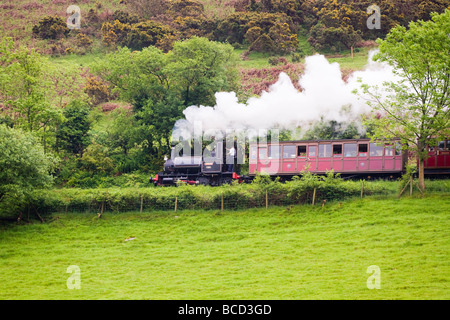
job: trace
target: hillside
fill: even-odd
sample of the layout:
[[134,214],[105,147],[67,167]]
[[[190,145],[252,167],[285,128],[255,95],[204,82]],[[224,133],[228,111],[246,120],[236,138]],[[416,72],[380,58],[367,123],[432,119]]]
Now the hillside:
[[[105,1],[83,0],[74,1],[70,0],[4,0],[0,6],[1,33],[14,39],[16,46],[23,45],[42,53],[58,57],[73,54],[80,56],[80,60],[89,61],[91,53],[96,57],[111,51],[117,46],[126,46],[138,49],[152,44],[169,51],[175,39],[187,39],[193,35],[205,36],[212,40],[232,43],[241,57],[240,70],[242,81],[242,97],[259,94],[277,79],[280,72],[285,72],[296,82],[303,68],[301,64],[305,55],[321,53],[341,63],[344,78],[355,70],[359,70],[366,64],[367,50],[360,47],[373,46],[373,39],[385,35],[394,24],[405,24],[419,18],[428,19],[431,11],[442,12],[445,6],[443,1],[421,1],[420,6],[413,1],[407,7],[396,0],[384,0],[380,2],[383,22],[381,30],[368,30],[365,23],[368,15],[365,11],[368,4],[364,1],[355,1],[339,6],[334,0],[311,0],[301,3],[290,0],[257,1],[243,0],[201,0],[197,1],[161,0],[109,0]],[[35,33],[33,29],[49,17],[59,16],[64,22],[69,15],[65,12],[70,5],[78,5],[81,11],[81,29],[57,34],[45,35]],[[130,40],[130,34],[119,35],[118,31],[135,26],[139,29],[136,40]],[[168,29],[159,35],[144,25],[137,25],[146,21],[153,21],[152,28],[163,26]],[[54,25],[49,22],[41,28],[60,30],[64,26]],[[350,59],[350,46],[354,47],[357,61]],[[155,39],[141,44],[143,36]],[[127,37],[127,42],[119,43],[119,37]],[[113,22],[118,19],[122,24],[116,27]],[[112,33],[114,40],[110,40],[108,32]],[[142,32],[154,32],[147,35]],[[357,54],[361,50],[365,55]]]
[[[416,1],[380,0],[382,29],[368,29],[366,23],[368,17],[366,1],[339,2],[332,0],[272,0],[256,1],[134,0],[96,1],[82,0],[10,1],[0,2],[1,35],[0,52],[2,70],[0,100],[0,123],[33,132],[46,152],[54,153],[60,161],[54,170],[58,185],[62,186],[71,181],[88,181],[86,187],[92,187],[102,178],[137,172],[147,175],[161,169],[164,157],[170,152],[171,135],[178,120],[185,118],[184,112],[191,106],[215,106],[217,92],[233,92],[237,94],[226,105],[247,103],[250,98],[259,96],[278,80],[281,72],[288,74],[294,88],[290,92],[294,97],[301,90],[299,80],[307,68],[306,57],[317,57],[312,81],[317,95],[302,105],[319,110],[315,102],[330,109],[336,104],[333,98],[349,92],[348,82],[354,72],[363,69],[368,60],[369,51],[376,46],[375,39],[384,37],[393,25],[405,25],[418,19],[429,19],[430,12],[442,12],[446,1]],[[323,114],[306,120],[303,129],[296,119],[295,129],[282,133],[283,139],[308,137],[323,138],[358,138],[367,134],[349,117],[323,121]],[[66,8],[70,5],[79,5],[81,17],[80,29],[68,29]],[[321,88],[325,81],[329,88],[348,87],[332,93],[327,102]],[[348,106],[352,96],[338,107]],[[270,105],[275,109],[280,96]],[[286,88],[293,86],[285,80]],[[293,114],[292,109],[283,115]]]

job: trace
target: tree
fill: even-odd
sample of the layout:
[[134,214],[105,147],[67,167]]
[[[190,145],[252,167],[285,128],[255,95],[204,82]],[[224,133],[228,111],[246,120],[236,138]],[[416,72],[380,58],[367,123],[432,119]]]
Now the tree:
[[[56,107],[54,103],[58,95],[62,98],[66,93],[57,93],[58,86],[55,82],[56,78],[53,76],[57,73],[52,73],[53,67],[47,60],[36,52],[25,47],[14,49],[14,43],[10,38],[0,39],[0,103],[5,106],[5,112],[10,118],[14,126],[31,132],[35,132],[40,135],[45,149],[46,148],[48,133],[53,131],[62,120],[62,114],[61,109]],[[69,77],[60,80],[64,83]]]
[[373,59],[387,63],[393,67],[394,73],[400,77],[401,81],[384,83],[389,96],[383,98],[377,89],[363,84],[364,92],[369,94],[372,99],[369,103],[373,108],[372,115],[367,121],[368,125],[373,125],[374,131],[372,135],[373,139],[388,140],[395,137],[400,138],[402,143],[417,154],[419,165],[419,184],[421,188],[425,189],[424,174],[424,161],[428,156],[428,145],[434,146],[438,140],[450,134],[450,111],[449,107],[450,93],[450,66],[449,62],[450,50],[450,10],[446,9],[442,15],[432,14],[432,20],[413,22],[409,23],[409,29],[401,26],[392,29],[385,40],[378,40],[380,52]]
[[90,129],[89,112],[89,106],[79,101],[74,101],[64,109],[64,114],[65,120],[59,127],[57,133],[58,142],[65,150],[73,154],[77,154],[82,158],[84,149],[89,145],[89,137],[88,133]]
[[32,190],[36,188],[41,188],[50,186],[53,180],[50,174],[56,162],[50,155],[45,153],[43,148],[32,134],[18,129],[10,128],[4,125],[0,125],[0,210],[9,215],[16,210],[20,210]]
[[231,45],[214,42],[204,38],[195,37],[181,42],[176,42],[172,51],[166,54],[154,47],[148,47],[140,51],[131,52],[128,48],[124,48],[108,55],[94,67],[97,74],[110,83],[113,92],[119,93],[122,99],[132,104],[137,127],[133,132],[136,136],[133,142],[141,146],[148,155],[161,154],[167,153],[170,146],[170,134],[175,122],[183,116],[182,111],[189,105],[215,105],[215,92],[233,89],[236,84],[237,74],[235,63],[234,49]]
[[172,51],[169,55],[169,59],[173,62],[165,67],[172,81],[179,89],[182,95],[182,99],[185,106],[196,105],[215,105],[215,93],[219,91],[228,91],[234,89],[237,80],[236,61],[236,57],[232,45],[210,41],[207,39],[194,36],[190,39],[183,41],[176,42]]

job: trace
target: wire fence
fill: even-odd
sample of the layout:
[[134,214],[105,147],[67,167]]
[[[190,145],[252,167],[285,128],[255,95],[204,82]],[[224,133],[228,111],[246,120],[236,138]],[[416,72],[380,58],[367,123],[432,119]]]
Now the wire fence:
[[[108,200],[100,201],[94,200],[89,203],[70,203],[53,208],[49,211],[58,212],[84,212],[97,213],[101,214],[105,212],[131,212],[167,211],[200,210],[235,210],[253,208],[268,208],[274,206],[287,206],[306,203],[302,200],[297,201],[289,198],[280,199],[279,197],[271,197],[268,193],[264,196],[248,199],[237,199],[228,197],[224,195],[210,200],[195,201],[190,197],[182,196],[176,196],[172,198],[167,198],[162,201],[154,201],[140,197],[139,202],[125,203],[115,203]],[[312,199],[308,199],[311,203]]]
[[[411,181],[404,186],[398,183],[355,181],[342,181],[338,180],[326,183],[322,181],[311,183],[300,181],[289,183],[272,183],[265,185],[251,185],[209,188],[205,187],[191,186],[168,188],[78,189],[43,190],[34,192],[20,208],[7,210],[8,216],[25,218],[38,216],[42,221],[46,214],[61,213],[91,213],[100,216],[105,213],[144,212],[153,212],[160,211],[175,212],[187,210],[242,210],[254,208],[289,207],[295,205],[302,205],[327,206],[332,201],[338,202],[351,198],[363,198],[369,195],[390,196],[399,195],[399,186],[403,187],[404,194],[423,196],[422,191],[412,187]],[[428,184],[427,192],[450,192],[450,181],[439,181]]]
[[[272,193],[268,191],[255,194],[246,195],[233,193],[221,193],[208,197],[201,197],[191,194],[181,194],[156,198],[149,197],[146,195],[136,195],[131,198],[110,198],[106,195],[103,199],[95,199],[80,201],[76,199],[46,203],[31,203],[26,207],[25,211],[28,215],[33,214],[43,215],[53,213],[94,213],[100,216],[104,213],[109,212],[113,213],[132,212],[169,211],[176,212],[186,210],[236,210],[254,208],[264,208],[268,209],[277,206],[290,206],[304,204],[319,205],[324,206],[331,196],[319,191],[315,188],[310,191],[293,195],[281,194],[276,192]],[[360,193],[352,194],[363,197],[364,193],[363,188]],[[341,195],[340,198],[344,199],[350,195]]]

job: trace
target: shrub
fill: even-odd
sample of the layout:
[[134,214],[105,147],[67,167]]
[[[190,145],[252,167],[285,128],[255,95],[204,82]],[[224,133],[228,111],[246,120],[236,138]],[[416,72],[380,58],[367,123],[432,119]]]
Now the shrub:
[[292,63],[296,63],[301,61],[301,60],[304,56],[302,52],[293,52],[291,55],[291,59]]
[[97,105],[101,103],[109,101],[111,95],[110,90],[108,84],[103,81],[102,80],[95,77],[88,77],[84,88],[84,92],[88,95],[93,105]]
[[38,22],[39,23],[32,28],[33,35],[43,39],[59,39],[65,36],[70,32],[65,21],[61,17],[55,16],[46,16]]
[[112,24],[108,22],[103,23],[101,30],[103,37],[103,41],[106,45],[111,46],[119,45],[127,47],[134,50],[140,50],[146,47],[154,45],[158,43],[167,45],[167,39],[163,40],[166,37],[174,36],[175,32],[169,27],[160,23],[151,21],[140,22],[135,24],[121,23],[118,19]]
[[214,39],[218,41],[225,41],[231,43],[238,43],[242,44],[245,42],[249,44],[251,50],[265,52],[284,53],[294,51],[297,46],[297,37],[292,19],[283,13],[251,12],[237,12],[224,19],[219,22],[213,31]]
[[113,14],[113,19],[114,21],[117,20],[122,23],[132,24],[140,22],[139,21],[139,17],[133,14],[129,14],[129,13],[122,10],[115,10]]
[[272,57],[268,59],[269,64],[273,65],[276,66],[274,65],[284,64],[288,64],[288,62],[286,58],[282,57]]
[[81,49],[81,53],[84,53],[89,49],[93,42],[88,36],[82,33],[78,33],[75,40],[75,44]]

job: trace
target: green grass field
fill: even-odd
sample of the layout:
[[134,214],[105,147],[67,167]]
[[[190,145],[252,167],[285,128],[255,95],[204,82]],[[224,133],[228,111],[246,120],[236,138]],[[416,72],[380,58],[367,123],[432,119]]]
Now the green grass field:
[[[107,213],[99,220],[95,214],[55,214],[50,222],[3,227],[0,236],[0,299],[287,299],[449,299],[450,261],[449,216],[450,194],[442,193],[423,198],[379,199],[372,197],[314,207],[307,205],[290,208],[278,207],[240,211],[201,211],[130,213],[117,214]],[[77,265],[81,271],[81,289],[67,289],[67,279],[72,275],[66,272],[70,265]],[[381,289],[368,289],[367,280],[370,275],[366,269],[373,264],[380,268]]]

